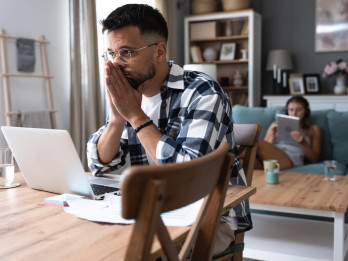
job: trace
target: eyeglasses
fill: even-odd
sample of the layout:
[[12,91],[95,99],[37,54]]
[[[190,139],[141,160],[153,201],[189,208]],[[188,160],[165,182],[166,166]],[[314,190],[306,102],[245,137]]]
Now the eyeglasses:
[[119,49],[117,53],[109,51],[105,51],[102,56],[105,62],[109,61],[107,60],[114,61],[118,56],[118,58],[121,62],[125,64],[129,64],[131,62],[132,54],[141,50],[149,47],[155,45],[159,44],[157,43],[153,43],[146,46],[136,49],[133,50],[124,48]]

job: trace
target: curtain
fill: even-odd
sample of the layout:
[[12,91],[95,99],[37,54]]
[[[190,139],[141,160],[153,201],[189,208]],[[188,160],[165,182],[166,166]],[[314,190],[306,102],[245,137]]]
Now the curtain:
[[86,151],[86,144],[90,135],[96,131],[104,122],[105,118],[105,113],[102,104],[103,99],[101,93],[99,78],[98,59],[96,13],[95,1],[75,0],[70,0],[70,32],[71,74],[71,90],[70,109],[71,113],[70,122],[70,131],[72,138],[85,170],[88,170],[87,166]]

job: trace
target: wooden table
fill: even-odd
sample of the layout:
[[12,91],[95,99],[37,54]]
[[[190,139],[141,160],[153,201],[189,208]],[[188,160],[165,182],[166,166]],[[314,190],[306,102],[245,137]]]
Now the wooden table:
[[[257,192],[250,200],[252,210],[262,210],[333,218],[334,222],[317,221],[267,215],[261,215],[253,214],[254,229],[246,234],[246,248],[244,252],[245,257],[270,260],[343,260],[348,248],[348,241],[345,240],[346,234],[344,220],[344,216],[348,209],[348,176],[338,176],[336,181],[324,181],[324,175],[281,172],[279,176],[279,184],[273,185],[266,183],[266,178],[263,171],[254,171],[252,186],[256,186]],[[322,244],[318,248],[315,243]],[[260,247],[260,242],[265,247]],[[324,231],[324,235],[319,234]]]
[[[134,225],[121,225],[93,222],[81,219],[66,213],[61,208],[50,206],[44,204],[44,198],[52,196],[55,194],[31,189],[27,187],[20,172],[15,174],[15,181],[23,184],[19,187],[10,189],[0,189],[0,260],[72,260],[123,260],[133,226]],[[248,198],[257,190],[253,187],[229,186],[224,206],[224,210],[228,210],[235,201],[231,199],[236,195],[240,195],[244,198]],[[189,227],[171,227],[170,231],[172,238],[179,242],[185,238]],[[160,245],[156,239],[152,249],[152,258],[158,257],[162,253]]]

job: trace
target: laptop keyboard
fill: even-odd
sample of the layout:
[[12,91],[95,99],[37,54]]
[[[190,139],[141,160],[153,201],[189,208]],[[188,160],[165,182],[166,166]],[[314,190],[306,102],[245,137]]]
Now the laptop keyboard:
[[[104,193],[109,193],[118,194],[119,189],[114,187],[110,187],[96,184],[90,184],[94,193],[96,196],[106,194]],[[117,192],[118,193],[113,193],[113,192]]]

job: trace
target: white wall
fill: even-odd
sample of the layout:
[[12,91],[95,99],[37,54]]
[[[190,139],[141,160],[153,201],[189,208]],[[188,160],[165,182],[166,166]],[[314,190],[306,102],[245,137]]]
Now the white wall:
[[[8,35],[27,38],[38,39],[41,35],[45,35],[46,39],[51,43],[47,45],[47,54],[50,74],[54,76],[51,82],[54,104],[55,108],[59,111],[56,113],[58,129],[69,129],[70,111],[70,67],[69,34],[69,0],[0,0],[0,28],[5,29]],[[36,110],[47,109],[48,106],[45,94],[44,83],[43,79],[27,78],[11,78],[10,82],[13,110]],[[16,68],[16,41],[8,39],[6,43],[8,52],[9,68],[9,73],[17,73]],[[3,85],[1,78],[0,85],[0,125],[6,125]],[[35,73],[42,74],[40,51],[36,43],[36,62]],[[4,146],[6,143],[1,132],[0,137],[0,146]]]

